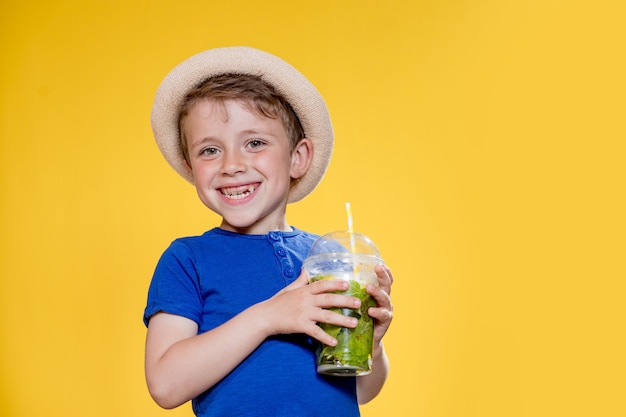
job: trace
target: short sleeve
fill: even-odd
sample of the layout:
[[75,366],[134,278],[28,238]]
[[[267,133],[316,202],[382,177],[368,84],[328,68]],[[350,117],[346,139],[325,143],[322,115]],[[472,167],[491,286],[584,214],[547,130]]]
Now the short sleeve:
[[202,300],[194,253],[190,247],[180,240],[176,240],[168,247],[159,260],[154,273],[148,292],[147,304],[143,315],[144,325],[148,325],[150,317],[159,312],[164,312],[185,317],[192,320],[200,325],[202,314]]

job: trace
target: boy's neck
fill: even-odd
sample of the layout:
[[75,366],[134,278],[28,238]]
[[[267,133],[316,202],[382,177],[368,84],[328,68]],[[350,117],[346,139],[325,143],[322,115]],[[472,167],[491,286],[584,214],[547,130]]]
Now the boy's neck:
[[294,229],[285,220],[283,223],[274,227],[260,227],[257,225],[252,225],[248,227],[235,227],[223,221],[219,227],[224,230],[240,234],[261,235],[265,235],[273,231],[288,232],[292,232]]

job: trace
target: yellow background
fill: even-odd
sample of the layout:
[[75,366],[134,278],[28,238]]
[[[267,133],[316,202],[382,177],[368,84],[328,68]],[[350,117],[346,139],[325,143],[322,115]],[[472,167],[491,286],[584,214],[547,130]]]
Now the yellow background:
[[2,1],[0,10],[0,415],[8,417],[191,416],[189,404],[173,411],[160,410],[150,399],[145,386],[142,363],[145,329],[141,321],[147,287],[157,258],[173,238],[203,232],[218,221],[198,200],[193,189],[169,168],[153,143],[148,119],[156,86],[172,67],[193,53],[216,46],[251,45],[282,56],[306,74],[326,98],[336,129],[336,149],[327,177],[313,195],[289,208],[290,223],[317,233],[346,228],[344,202],[351,201],[356,229],[374,239],[395,275],[393,294],[396,317],[385,341],[393,370],[382,394],[362,409],[363,416],[626,416],[625,255],[625,186],[626,8],[623,1],[546,0],[282,1]]

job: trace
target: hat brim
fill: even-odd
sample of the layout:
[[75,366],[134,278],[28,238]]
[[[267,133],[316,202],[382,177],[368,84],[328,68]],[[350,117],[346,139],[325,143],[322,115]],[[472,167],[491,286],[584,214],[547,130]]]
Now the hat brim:
[[257,75],[270,84],[289,102],[300,121],[306,137],[311,140],[313,148],[313,157],[308,171],[297,181],[293,181],[289,193],[288,202],[292,203],[300,200],[313,191],[323,177],[328,167],[333,149],[334,134],[327,107],[321,95],[308,79],[287,62],[269,53],[249,47],[227,47],[208,50],[192,56],[175,67],[164,79],[157,90],[151,114],[151,123],[154,136],[160,150],[169,164],[184,178],[194,184],[193,174],[185,162],[180,144],[179,121],[179,110],[186,93],[210,77],[228,73]]

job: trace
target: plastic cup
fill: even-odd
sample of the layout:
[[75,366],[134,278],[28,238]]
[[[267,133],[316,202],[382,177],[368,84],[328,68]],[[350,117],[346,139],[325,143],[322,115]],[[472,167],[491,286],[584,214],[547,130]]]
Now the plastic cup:
[[346,232],[333,232],[320,237],[312,246],[307,257],[302,264],[307,273],[311,282],[328,279],[350,281],[349,290],[339,293],[361,298],[361,305],[360,309],[338,308],[330,308],[330,310],[358,318],[357,328],[347,328],[324,323],[319,324],[322,329],[337,339],[338,343],[335,347],[319,343],[316,354],[317,373],[340,376],[354,376],[365,375],[371,372],[374,324],[367,311],[371,307],[375,306],[375,302],[366,291],[366,284],[379,285],[374,267],[383,262],[375,245],[369,238],[361,234]]

